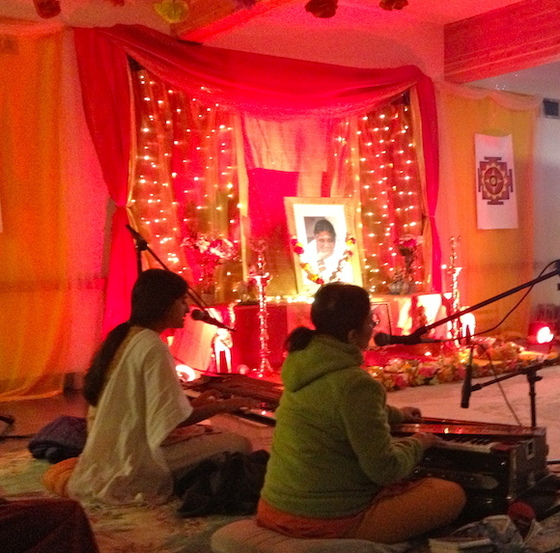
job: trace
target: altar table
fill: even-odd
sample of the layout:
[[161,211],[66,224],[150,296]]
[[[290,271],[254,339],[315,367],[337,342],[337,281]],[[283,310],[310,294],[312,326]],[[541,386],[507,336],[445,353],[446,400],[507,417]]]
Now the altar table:
[[[260,350],[259,309],[258,305],[245,305],[237,304],[233,306],[216,306],[211,309],[211,314],[236,329],[232,333],[198,321],[186,320],[185,327],[176,332],[171,349],[177,360],[201,371],[238,372],[239,368],[254,370],[260,367]],[[408,295],[372,295],[372,307],[374,318],[378,323],[374,331],[397,335],[408,335],[417,327],[440,320],[448,316],[449,294],[430,293],[426,294],[419,293]],[[273,369],[277,371],[280,367],[285,356],[284,343],[289,333],[298,326],[311,326],[310,317],[311,304],[303,302],[267,303],[268,350],[268,359]],[[448,330],[446,324],[433,329],[431,337],[440,338],[446,337]],[[230,352],[223,351],[230,345]]]

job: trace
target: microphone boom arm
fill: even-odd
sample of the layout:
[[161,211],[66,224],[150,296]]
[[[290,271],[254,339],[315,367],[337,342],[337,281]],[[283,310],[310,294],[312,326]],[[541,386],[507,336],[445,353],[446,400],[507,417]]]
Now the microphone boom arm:
[[[473,347],[470,343],[470,348],[469,361],[467,367],[467,372],[463,386],[461,401],[461,407],[468,408],[470,396],[472,392],[505,379],[510,378],[519,374],[525,374],[530,385],[531,425],[536,428],[536,402],[535,383],[542,378],[536,375],[536,371],[543,367],[544,363],[536,364],[511,374],[488,381],[483,384],[478,384],[472,385],[472,365]],[[524,289],[555,276],[560,275],[560,260],[555,260],[555,270],[551,271],[532,280],[508,290],[472,306],[459,311],[450,316],[430,324],[420,327],[414,331],[413,335],[423,335],[433,328],[457,319],[466,314],[476,310]],[[467,330],[468,337],[470,342],[470,332]]]
[[560,274],[560,259],[554,262],[556,266],[555,270],[540,276],[530,281],[515,287],[474,305],[459,311],[450,316],[427,325],[420,327],[413,332],[415,333],[424,334],[434,328],[457,319],[466,314],[504,298],[521,290],[532,286],[540,282]]
[[[168,271],[170,270],[165,264],[150,247],[142,235],[128,224],[125,224],[126,228],[128,229],[135,241],[137,256],[137,266],[138,276],[142,271],[142,262],[141,257],[142,251],[146,251],[152,255],[155,260],[159,263],[162,268]],[[195,291],[189,284],[187,295],[193,300],[195,304],[203,310],[207,310],[208,306],[199,295]]]

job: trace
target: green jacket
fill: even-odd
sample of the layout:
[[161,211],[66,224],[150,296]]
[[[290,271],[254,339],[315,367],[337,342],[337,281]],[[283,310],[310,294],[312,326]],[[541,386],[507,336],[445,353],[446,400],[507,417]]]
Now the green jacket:
[[262,496],[272,506],[289,513],[306,517],[333,518],[355,514],[366,508],[374,496],[384,486],[409,476],[423,454],[423,446],[414,438],[393,439],[390,434],[389,424],[403,421],[400,409],[386,405],[385,389],[360,367],[363,362],[362,353],[358,348],[324,335],[316,335],[306,349],[288,354],[282,369],[282,378],[285,388],[276,413],[277,421]]

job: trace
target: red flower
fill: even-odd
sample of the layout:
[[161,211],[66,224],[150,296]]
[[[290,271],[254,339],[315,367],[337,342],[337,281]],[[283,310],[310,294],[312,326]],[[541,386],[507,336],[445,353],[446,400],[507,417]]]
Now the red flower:
[[395,9],[399,10],[408,5],[408,0],[381,0],[379,6],[383,9],[387,10],[391,10]]
[[297,255],[301,255],[304,253],[304,249],[302,245],[297,239],[298,238],[292,238],[291,241],[292,246],[293,250]]

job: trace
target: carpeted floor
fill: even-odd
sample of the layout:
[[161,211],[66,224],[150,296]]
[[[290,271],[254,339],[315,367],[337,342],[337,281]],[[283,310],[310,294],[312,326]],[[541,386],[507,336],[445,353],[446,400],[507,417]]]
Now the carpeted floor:
[[[176,511],[181,503],[178,501],[152,508],[140,507],[113,507],[105,506],[86,509],[101,553],[211,553],[210,538],[214,531],[226,524],[243,517],[217,516],[186,518],[179,517]],[[50,465],[46,461],[34,459],[25,446],[2,454],[0,465],[0,490],[2,495],[14,500],[23,497],[44,497],[48,495],[41,483],[42,474]]]
[[[88,513],[101,553],[211,553],[209,536],[220,527],[241,517],[214,516],[184,519],[177,516],[176,510],[179,505],[179,501],[155,509],[137,508],[89,508]],[[516,424],[516,417],[522,425],[531,425],[529,387],[526,375],[518,375],[498,385],[488,386],[472,393],[468,410],[460,407],[463,382],[454,382],[429,386],[416,386],[388,393],[388,401],[396,406],[413,405],[420,407],[426,416],[511,424]],[[0,494],[12,497],[47,495],[41,483],[41,477],[49,463],[31,458],[26,440],[9,440],[0,444]],[[536,411],[537,425],[546,427],[550,451],[549,460],[560,458],[560,426],[557,421],[560,405],[560,366],[543,368],[537,375],[542,379],[536,382]],[[272,428],[231,417],[223,420],[230,423],[229,429],[246,434],[254,439],[256,448],[267,447],[272,433]],[[560,511],[541,522],[547,531],[537,549],[538,553],[560,552]],[[19,424],[17,431],[23,433],[36,431],[39,418],[33,425],[29,414],[34,408],[30,405],[17,412],[16,404],[3,404],[10,413],[14,411]],[[64,410],[58,405],[47,415],[52,419],[58,414],[80,414],[80,404]],[[41,403],[36,410],[44,417],[46,403]],[[473,384],[487,383],[487,379],[474,379]],[[560,470],[560,465],[551,465],[552,470]],[[42,419],[41,425],[49,421]]]
[[[210,537],[219,527],[244,517],[220,516],[182,518],[177,515],[176,510],[179,505],[179,501],[155,508],[125,507],[108,507],[86,508],[99,548],[100,553],[211,553],[210,544]],[[3,453],[0,464],[0,478],[2,494],[13,500],[23,497],[42,497],[47,495],[41,483],[41,476],[49,465],[46,461],[34,459],[25,447]],[[539,535],[530,542],[531,547],[505,549],[497,553],[560,553],[560,512],[549,517],[540,523],[542,529]],[[409,553],[426,553],[428,549],[425,544],[417,544]]]

